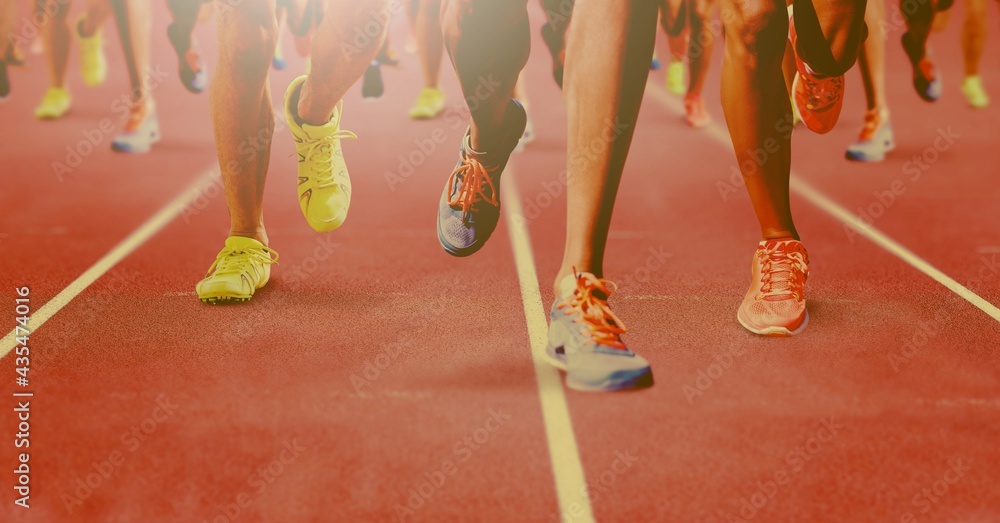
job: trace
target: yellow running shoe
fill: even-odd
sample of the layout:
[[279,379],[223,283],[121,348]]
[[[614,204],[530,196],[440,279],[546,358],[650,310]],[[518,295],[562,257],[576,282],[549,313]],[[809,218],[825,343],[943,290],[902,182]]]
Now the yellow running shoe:
[[986,108],[989,104],[989,98],[984,88],[980,77],[977,75],[975,76],[967,76],[962,83],[961,89],[966,98],[969,105],[976,109],[981,109]]
[[60,118],[70,109],[71,103],[71,97],[69,93],[65,88],[51,87],[46,92],[40,105],[36,108],[35,113],[36,118],[40,120],[52,120]]
[[197,284],[196,289],[199,299],[203,302],[212,304],[227,300],[248,301],[257,289],[264,287],[269,280],[270,272],[270,265],[277,263],[278,253],[266,247],[255,239],[238,236],[231,236],[226,240],[224,249],[220,252],[204,279]]
[[82,77],[87,85],[93,87],[103,84],[106,78],[107,70],[107,64],[103,47],[103,41],[101,29],[96,30],[91,36],[86,37],[81,34],[81,30],[86,15],[81,15],[76,21],[74,33],[80,46],[80,69]]
[[686,91],[686,87],[684,77],[685,74],[683,61],[677,60],[672,60],[667,68],[666,85],[668,91],[676,95],[684,95]]
[[291,83],[285,94],[285,115],[295,143],[298,157],[298,192],[300,207],[309,225],[318,232],[329,232],[341,226],[345,220],[350,206],[351,196],[351,182],[340,144],[341,139],[358,138],[353,132],[340,130],[343,101],[339,103],[328,123],[320,126],[300,122],[297,113],[299,98],[306,76],[300,76]]
[[410,118],[414,120],[423,120],[435,118],[443,111],[445,103],[445,97],[442,91],[436,88],[424,88],[420,93],[414,106],[410,109],[409,114]]

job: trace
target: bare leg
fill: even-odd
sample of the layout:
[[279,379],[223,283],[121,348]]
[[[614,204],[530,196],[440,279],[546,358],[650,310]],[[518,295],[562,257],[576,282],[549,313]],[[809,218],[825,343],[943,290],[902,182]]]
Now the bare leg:
[[679,61],[683,60],[685,53],[685,43],[684,30],[687,22],[685,9],[687,0],[662,0],[659,12],[659,18],[661,27],[666,35],[668,40],[668,45],[672,61]]
[[690,37],[690,42],[688,46],[689,68],[690,80],[688,90],[688,94],[701,94],[712,57],[716,35],[711,31],[712,14],[715,7],[715,0],[692,0],[692,6],[689,17]]
[[962,45],[966,76],[978,76],[981,61],[986,40],[988,16],[987,18],[986,0],[967,0],[965,6],[966,14],[962,37]]
[[57,0],[48,0],[44,11],[53,14],[43,26],[44,50],[49,73],[50,85],[54,87],[64,88],[66,84],[66,72],[68,61],[69,48],[72,37],[70,30],[68,17],[69,11],[69,4]]
[[[303,85],[298,105],[298,116],[302,122],[317,125],[328,124],[336,106],[350,87],[359,79],[383,45],[390,17],[390,0],[329,0],[328,10],[314,36],[311,55],[312,67],[308,77]],[[357,47],[355,30],[359,22],[366,23],[372,19],[385,21],[379,24],[380,34],[366,42],[363,47]],[[343,52],[348,48],[352,52]]]
[[2,37],[0,48],[0,61],[5,57],[10,47],[14,45],[14,38],[7,38],[7,35],[11,35],[14,24],[14,20],[16,16],[16,5],[15,0],[0,0],[0,37]]
[[150,51],[151,7],[148,0],[111,0],[114,8],[120,38],[128,69],[131,88],[131,101],[134,108],[143,105],[152,106],[152,99],[143,76],[150,70]]
[[[471,147],[478,151],[490,151],[493,147],[491,140],[499,139],[489,133],[501,126],[518,77],[528,57],[530,42],[526,0],[445,0],[442,11],[442,26],[445,44],[459,78],[463,93],[470,104],[471,116]],[[488,93],[484,95],[484,86],[488,86]]]
[[[743,3],[736,0],[723,0],[721,10],[731,12],[734,16],[724,17],[726,33],[722,86],[722,103],[737,159],[761,229],[762,237],[766,239],[791,237],[798,239],[790,208],[789,191],[791,120],[790,100],[784,83],[781,67],[788,35],[787,12],[782,2]],[[763,162],[759,162],[755,153],[759,150],[774,150]]]
[[[860,57],[860,68],[866,99],[868,111],[888,111],[885,95],[885,42],[880,36],[876,35],[867,39],[863,45]],[[866,23],[871,27],[881,27],[885,19],[885,7],[884,0],[872,0],[867,4]]]
[[419,8],[416,15],[415,30],[418,52],[424,75],[424,86],[430,88],[437,88],[439,83],[441,65],[443,56],[444,44],[440,20],[441,12],[441,0],[419,0]]
[[797,44],[799,56],[817,72],[827,76],[841,76],[853,66],[859,53],[861,44],[867,35],[866,27],[864,23],[866,0],[794,0],[794,21],[798,37]]
[[219,161],[231,223],[230,236],[243,236],[255,239],[267,246],[268,240],[263,221],[263,195],[270,153],[270,145],[274,123],[268,83],[268,72],[276,43],[277,33],[274,0],[244,0],[237,9],[220,0],[217,4],[218,22],[219,58],[211,88],[210,100]]
[[[568,37],[566,79],[565,86],[569,128],[568,141],[567,235],[563,261],[555,285],[575,269],[602,277],[605,248],[616,195],[633,134],[648,74],[656,33],[657,0],[627,0],[613,3],[599,0],[578,0]],[[594,148],[596,142],[603,143],[602,147]]]

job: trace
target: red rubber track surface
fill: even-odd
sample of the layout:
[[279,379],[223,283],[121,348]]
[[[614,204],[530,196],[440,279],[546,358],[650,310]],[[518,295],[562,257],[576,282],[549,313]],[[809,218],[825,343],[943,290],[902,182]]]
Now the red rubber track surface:
[[[13,505],[13,474],[3,474],[0,520],[34,522],[394,521],[422,485],[428,498],[402,521],[559,521],[560,517],[509,228],[503,222],[489,245],[471,259],[454,259],[441,251],[434,234],[434,212],[466,124],[454,74],[442,72],[449,110],[438,120],[413,124],[405,115],[421,84],[417,60],[405,54],[403,69],[385,69],[386,97],[363,104],[358,85],[346,96],[343,126],[361,137],[344,145],[354,184],[354,207],[344,228],[322,236],[307,227],[296,205],[291,141],[279,115],[284,87],[305,67],[286,34],[288,70],[271,74],[272,97],[278,113],[265,215],[272,247],[282,256],[269,285],[245,305],[207,306],[196,300],[194,285],[214,259],[228,231],[225,203],[215,186],[32,334],[31,510]],[[809,328],[792,339],[769,339],[748,334],[735,320],[759,232],[742,186],[726,191],[735,161],[730,146],[683,125],[679,114],[650,92],[646,98],[615,211],[606,270],[622,287],[610,301],[630,329],[626,340],[652,362],[657,384],[647,391],[618,394],[566,394],[596,521],[683,521],[901,521],[986,522],[999,521],[1000,409],[997,321],[800,196],[792,195],[798,228],[810,253]],[[94,133],[102,117],[121,127],[115,103],[128,83],[113,27],[105,27],[110,68],[106,85],[89,90],[78,79],[75,44],[69,73],[74,109],[63,121],[37,123],[31,113],[48,82],[40,56],[12,72],[14,94],[0,109],[3,189],[0,193],[0,289],[12,305],[15,286],[30,285],[32,309],[38,309],[215,164],[207,94],[191,95],[180,86],[166,34],[166,10],[155,7],[153,70],[167,73],[154,89],[164,138],[148,156],[111,153],[110,134]],[[870,209],[895,180],[906,186],[873,225],[964,285],[985,275],[972,289],[992,304],[1000,304],[1000,204],[995,163],[1000,79],[996,8],[990,5],[990,37],[981,74],[995,105],[978,113],[967,108],[960,92],[959,16],[931,41],[947,85],[942,101],[926,105],[913,93],[898,31],[888,34],[889,97],[898,148],[882,164],[849,164],[842,155],[861,125],[863,98],[857,71],[850,71],[844,114],[836,130],[822,137],[796,129],[793,168],[799,177],[849,210]],[[564,238],[565,115],[540,38],[526,72],[537,141],[512,162],[518,197],[525,209],[544,304],[548,306]],[[15,467],[14,354],[0,359],[1,465]],[[910,160],[932,148],[941,128],[959,136],[914,180]],[[720,44],[705,88],[711,115],[725,125],[718,105]],[[67,175],[53,169],[89,136],[102,138]],[[215,65],[214,29],[208,23],[196,31],[209,65]],[[968,470],[943,493],[932,491],[958,462]],[[401,19],[393,28],[401,52],[407,31]],[[653,72],[648,90],[662,89],[663,72]],[[540,13],[533,9],[533,35],[538,35]],[[903,360],[907,340],[919,349]]]

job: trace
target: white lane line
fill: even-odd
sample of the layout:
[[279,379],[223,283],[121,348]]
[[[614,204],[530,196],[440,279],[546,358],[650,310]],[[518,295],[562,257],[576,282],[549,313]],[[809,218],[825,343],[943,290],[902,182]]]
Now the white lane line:
[[[924,274],[930,277],[996,320],[1000,322],[1000,309],[961,284],[878,229],[861,221],[847,209],[823,194],[807,182],[803,180],[793,171],[791,176],[790,185],[791,190],[836,219]],[[683,114],[683,106],[679,99],[669,93],[662,87],[650,80],[647,85],[646,93],[659,103],[678,114]],[[727,130],[712,122],[708,127],[695,132],[702,132],[731,149],[732,143]]]
[[561,514],[570,515],[575,522],[592,523],[594,519],[583,470],[559,371],[546,362],[545,351],[547,340],[546,309],[542,303],[530,239],[524,220],[516,218],[524,216],[514,177],[514,170],[509,163],[501,180],[503,199],[503,211],[505,215],[520,285],[532,355],[559,506]]
[[[214,167],[209,169],[179,195],[144,223],[54,297],[39,308],[33,308],[28,328],[32,334],[88,287],[161,230],[197,198],[203,194],[202,190],[216,179],[215,174],[218,170]],[[12,329],[0,342],[0,358],[6,356],[16,345],[15,333],[16,329]],[[32,282],[24,282],[30,286]]]

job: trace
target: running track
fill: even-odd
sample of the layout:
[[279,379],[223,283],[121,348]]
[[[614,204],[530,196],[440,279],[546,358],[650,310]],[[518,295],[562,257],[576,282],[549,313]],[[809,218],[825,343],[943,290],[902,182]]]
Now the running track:
[[[533,366],[562,249],[565,203],[558,175],[565,164],[565,118],[540,39],[526,71],[538,140],[513,161],[504,185],[507,219],[487,248],[470,260],[446,256],[434,240],[434,209],[464,127],[456,82],[446,69],[443,86],[451,97],[449,115],[428,123],[410,123],[404,115],[420,84],[416,58],[407,55],[404,69],[386,71],[387,97],[363,104],[357,87],[347,97],[345,125],[362,138],[345,146],[356,190],[352,216],[344,228],[324,237],[309,230],[295,203],[290,139],[278,121],[266,215],[273,247],[282,254],[270,285],[245,306],[204,306],[192,291],[226,236],[227,213],[211,173],[215,156],[206,95],[192,96],[180,87],[165,34],[165,12],[156,8],[153,64],[168,74],[155,89],[165,139],[150,156],[111,154],[108,135],[92,134],[101,118],[120,124],[113,105],[127,83],[115,37],[108,38],[112,70],[104,87],[87,91],[71,68],[74,110],[64,121],[36,124],[30,114],[47,81],[39,58],[13,73],[14,97],[0,108],[3,189],[0,193],[0,284],[13,328],[13,287],[30,284],[33,314],[51,316],[31,337],[31,510],[13,506],[13,475],[3,474],[2,521],[197,522],[395,521],[409,502],[403,521],[560,521],[650,521],[885,522],[908,521],[999,522],[1000,384],[996,363],[1000,296],[1000,186],[995,179],[997,111],[967,111],[959,92],[958,16],[934,45],[948,87],[937,105],[922,104],[912,92],[896,29],[890,29],[888,85],[899,149],[880,165],[856,165],[841,158],[860,125],[863,103],[857,72],[852,70],[844,117],[827,137],[796,130],[794,210],[812,259],[809,289],[811,326],[793,339],[765,339],[748,334],[734,320],[758,232],[746,195],[729,178],[735,161],[723,127],[693,132],[679,120],[679,101],[662,89],[663,72],[652,74],[614,220],[607,274],[623,286],[612,302],[630,328],[628,342],[654,364],[657,386],[644,392],[600,395],[564,391],[553,370]],[[12,353],[0,361],[2,408],[0,463],[15,466]],[[996,103],[1000,103],[996,9],[992,8],[983,77]],[[61,181],[51,167],[85,139],[84,132],[103,140]],[[870,209],[876,242],[850,231],[836,209]],[[305,67],[286,38],[289,71],[271,74],[275,107],[287,83]],[[719,52],[708,85],[711,115],[723,126],[717,101]],[[390,184],[386,178],[412,153],[413,173]],[[197,33],[212,65],[215,36],[208,25]],[[904,190],[880,213],[878,195],[895,183]],[[912,155],[934,160],[914,178]],[[41,307],[66,289],[55,315]],[[942,273],[973,292],[942,285]],[[394,39],[401,49],[406,29],[397,22]],[[934,140],[951,128],[952,143]]]

